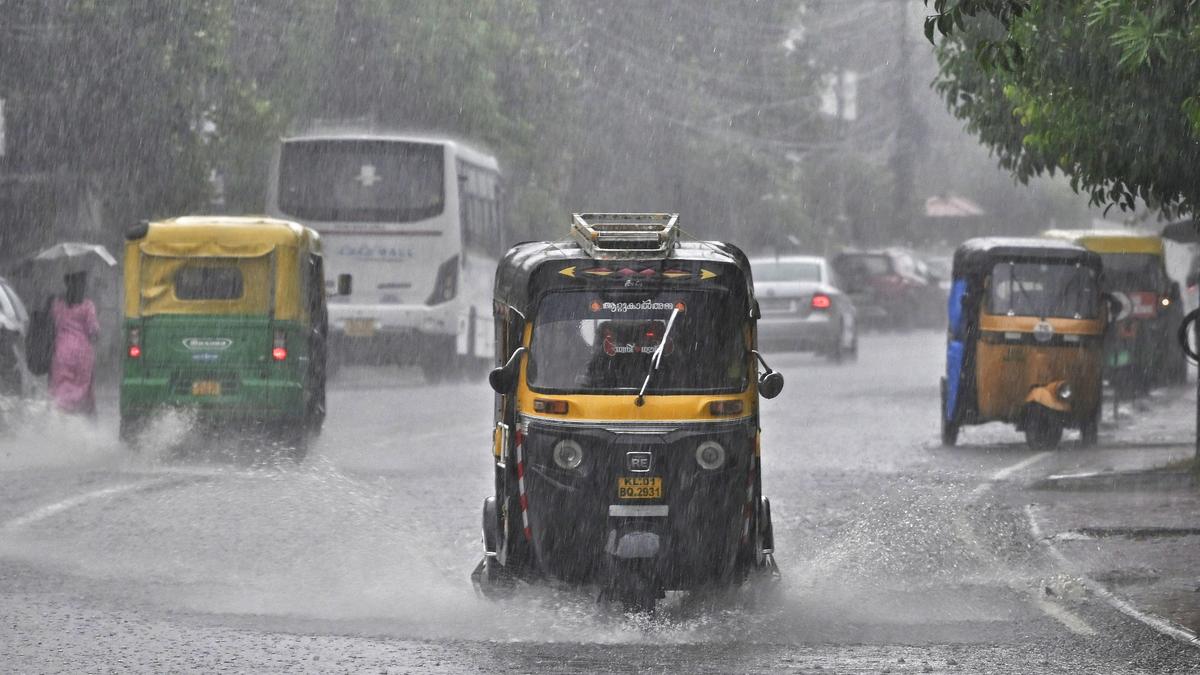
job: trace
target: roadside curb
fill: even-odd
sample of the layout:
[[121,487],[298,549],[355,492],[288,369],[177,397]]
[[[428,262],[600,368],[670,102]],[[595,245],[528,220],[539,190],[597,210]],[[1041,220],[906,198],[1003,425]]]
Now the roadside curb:
[[[1127,601],[1113,593],[1100,583],[1084,574],[1077,573],[1077,578],[1083,587],[1101,599],[1114,609],[1159,633],[1200,650],[1200,635],[1185,627],[1171,620],[1153,613],[1139,609]],[[1074,571],[1077,567],[1054,545],[1053,541],[1043,533],[1034,513],[1034,505],[1026,505],[1024,509],[1030,532],[1036,541],[1045,547],[1053,559],[1062,566]]]
[[1079,490],[1133,490],[1149,488],[1160,489],[1181,489],[1197,487],[1196,475],[1189,470],[1156,468],[1127,471],[1093,472],[1070,474],[1052,475],[1032,483],[1030,487],[1036,490]]

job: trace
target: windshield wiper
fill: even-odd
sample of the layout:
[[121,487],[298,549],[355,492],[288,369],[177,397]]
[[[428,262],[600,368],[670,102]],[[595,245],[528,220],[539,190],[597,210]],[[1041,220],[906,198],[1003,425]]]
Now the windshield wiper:
[[677,304],[669,318],[661,340],[654,353],[651,358],[651,366],[646,376],[636,399],[634,404],[639,407],[644,406],[644,395],[653,374],[658,368],[674,322],[680,310]]

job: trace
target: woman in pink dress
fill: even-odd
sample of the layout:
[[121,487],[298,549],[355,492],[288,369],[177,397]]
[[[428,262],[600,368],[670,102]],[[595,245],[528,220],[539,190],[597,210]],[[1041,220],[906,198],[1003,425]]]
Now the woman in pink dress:
[[99,333],[99,327],[96,310],[92,301],[84,297],[87,279],[84,272],[65,275],[66,296],[53,299],[51,310],[55,331],[55,341],[49,376],[49,391],[57,407],[67,413],[95,414],[94,379],[95,354],[93,344]]

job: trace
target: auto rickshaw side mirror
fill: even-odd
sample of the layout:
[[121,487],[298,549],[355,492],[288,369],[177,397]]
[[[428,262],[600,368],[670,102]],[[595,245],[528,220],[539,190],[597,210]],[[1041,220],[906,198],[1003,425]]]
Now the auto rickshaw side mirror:
[[352,292],[353,283],[351,274],[339,274],[337,278],[337,296],[349,296]]
[[488,380],[490,385],[497,394],[511,394],[515,389],[519,372],[520,356],[527,351],[525,347],[518,347],[504,365],[493,369],[489,374]]
[[1106,312],[1106,324],[1110,325],[1116,322],[1122,310],[1122,303],[1112,293],[1106,292],[1101,292],[1101,298],[1105,304]]
[[777,371],[770,371],[762,374],[759,378],[758,387],[760,396],[767,399],[772,399],[778,396],[784,388],[784,378],[782,374]]

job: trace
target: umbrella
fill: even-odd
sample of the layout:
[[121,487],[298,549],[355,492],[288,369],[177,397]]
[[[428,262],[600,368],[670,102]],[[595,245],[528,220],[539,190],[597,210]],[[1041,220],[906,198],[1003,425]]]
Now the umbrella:
[[77,242],[60,242],[40,252],[31,259],[36,263],[43,262],[56,263],[65,267],[72,271],[81,271],[93,264],[99,262],[108,267],[116,267],[117,261],[103,245]]
[[1197,222],[1191,219],[1187,219],[1170,223],[1165,226],[1162,231],[1162,237],[1168,239],[1181,243],[1196,243],[1200,242],[1200,232],[1197,228]]

